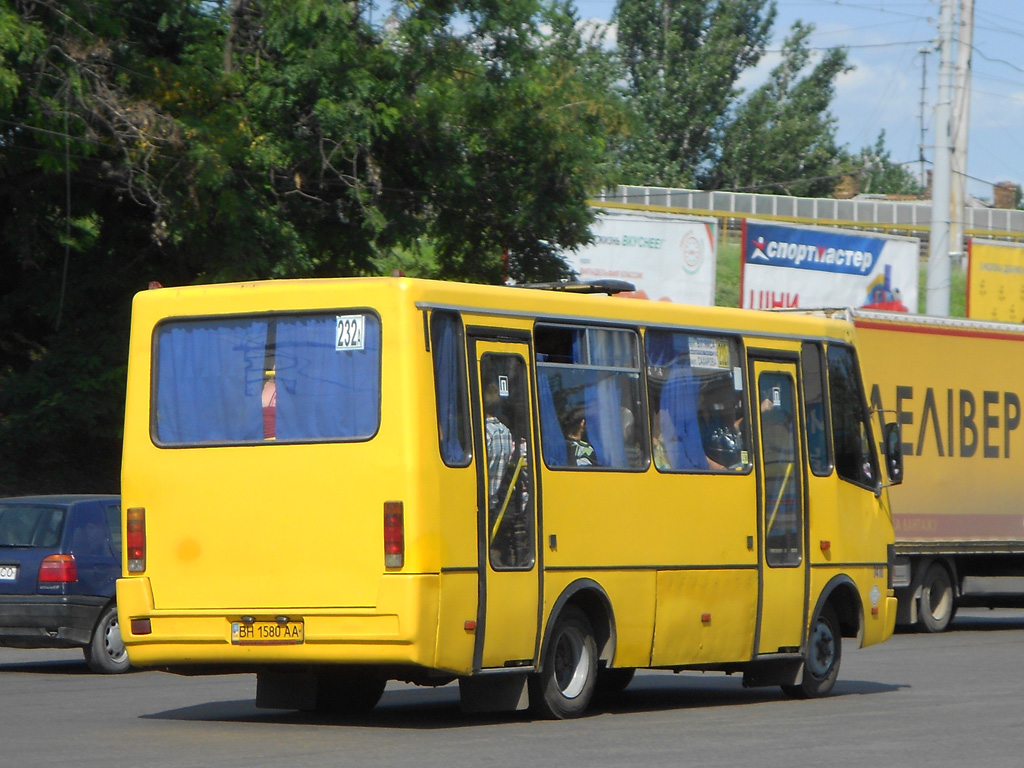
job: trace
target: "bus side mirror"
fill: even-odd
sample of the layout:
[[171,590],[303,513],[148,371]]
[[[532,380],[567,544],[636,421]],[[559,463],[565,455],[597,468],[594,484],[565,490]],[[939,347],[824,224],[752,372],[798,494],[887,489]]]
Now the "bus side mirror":
[[901,430],[898,423],[887,423],[884,427],[884,449],[887,474],[892,485],[900,484],[903,479],[903,459]]

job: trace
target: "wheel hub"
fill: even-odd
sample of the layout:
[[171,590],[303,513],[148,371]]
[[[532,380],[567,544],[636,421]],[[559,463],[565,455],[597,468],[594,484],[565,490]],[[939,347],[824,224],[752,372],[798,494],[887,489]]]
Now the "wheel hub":
[[818,679],[824,678],[830,670],[835,658],[835,639],[828,624],[823,621],[818,621],[811,639],[811,646],[807,661],[810,672]]

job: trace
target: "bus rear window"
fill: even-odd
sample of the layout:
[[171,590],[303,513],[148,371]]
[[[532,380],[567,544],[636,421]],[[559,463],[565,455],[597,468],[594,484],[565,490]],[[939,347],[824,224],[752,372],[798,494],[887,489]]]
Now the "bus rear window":
[[152,432],[158,445],[228,444],[276,441],[333,441],[367,439],[377,432],[380,410],[380,322],[374,314],[355,312],[250,318],[237,317],[166,322],[158,328],[155,341],[155,390]]

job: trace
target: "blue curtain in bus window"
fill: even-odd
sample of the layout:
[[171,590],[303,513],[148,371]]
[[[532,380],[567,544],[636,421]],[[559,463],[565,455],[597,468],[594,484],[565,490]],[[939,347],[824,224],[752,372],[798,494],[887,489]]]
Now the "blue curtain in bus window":
[[432,319],[434,366],[437,406],[437,415],[441,439],[441,451],[443,460],[449,465],[461,465],[469,461],[468,436],[464,435],[462,427],[466,420],[459,417],[468,409],[464,392],[465,371],[463,366],[461,324],[455,316],[435,311]]
[[160,443],[241,442],[262,439],[261,387],[263,362],[267,336],[267,323],[263,321],[237,321],[212,320],[166,325],[161,328],[158,338],[156,410],[156,434]]
[[662,367],[666,367],[676,364],[681,364],[688,359],[689,351],[689,338],[687,334],[661,331],[649,331],[646,336],[646,352],[648,365]]
[[364,346],[363,350],[337,350],[336,345],[336,318],[332,315],[279,319],[276,328],[276,436],[277,440],[335,439],[371,436],[376,432],[379,416],[380,368],[380,334],[378,320],[366,314]]
[[546,372],[541,367],[538,371],[538,393],[540,409],[541,437],[543,455],[547,464],[551,466],[568,466],[568,456],[566,443],[561,427],[550,384]]
[[621,412],[622,394],[619,378],[616,374],[604,371],[588,371],[588,382],[584,390],[586,422],[586,435],[594,448],[598,466],[623,467],[628,466],[623,437],[622,416]]
[[[629,376],[619,371],[599,371],[596,382],[596,404],[593,417],[588,416],[588,433],[602,465],[621,468],[629,466],[623,426],[623,400],[624,388],[629,386]],[[636,368],[636,336],[629,332],[607,329],[590,329],[590,364],[601,367]]]
[[630,332],[615,330],[591,329],[589,333],[590,342],[590,363],[595,366],[614,367],[636,367],[635,346],[635,335]]
[[688,365],[673,365],[661,393],[661,407],[659,415],[662,438],[671,469],[708,469],[708,464],[701,440],[698,417],[698,403],[699,385]]

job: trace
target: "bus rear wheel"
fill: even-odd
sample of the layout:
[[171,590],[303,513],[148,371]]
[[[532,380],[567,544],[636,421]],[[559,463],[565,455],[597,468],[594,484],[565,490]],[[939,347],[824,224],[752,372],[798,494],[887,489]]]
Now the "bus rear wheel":
[[837,615],[831,605],[825,604],[815,619],[810,635],[804,661],[804,669],[802,683],[795,685],[783,685],[782,689],[789,697],[801,699],[815,698],[827,695],[832,689],[838,676],[841,659],[841,630]]
[[531,676],[529,683],[531,707],[538,716],[550,719],[565,719],[578,717],[583,714],[593,697],[597,675],[597,652],[592,625],[586,614],[574,606],[568,606],[563,610],[556,623],[547,644],[540,672]]
[[955,614],[955,601],[952,584],[948,571],[940,563],[932,563],[928,568],[922,581],[922,586],[919,604],[919,623],[927,632],[936,633],[946,631]]

